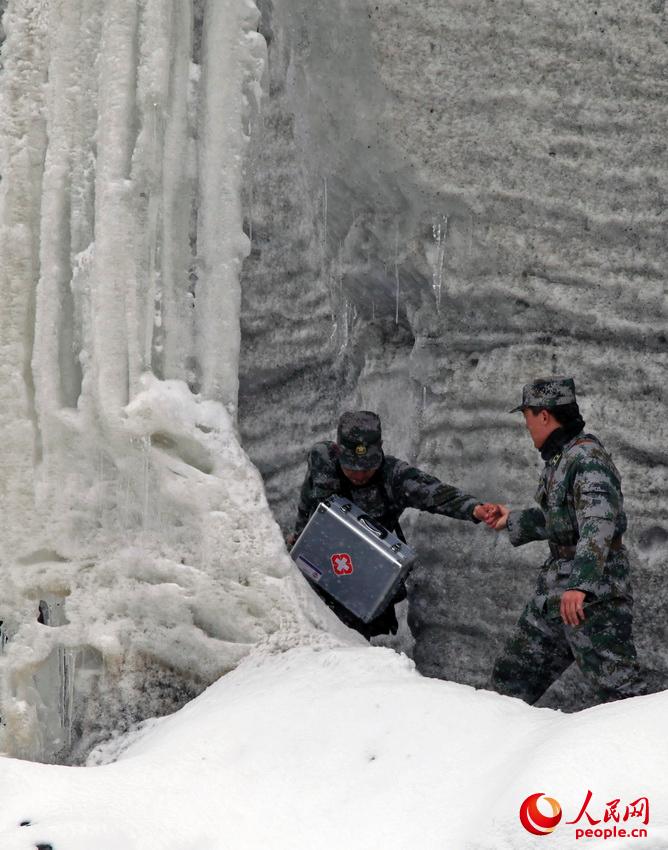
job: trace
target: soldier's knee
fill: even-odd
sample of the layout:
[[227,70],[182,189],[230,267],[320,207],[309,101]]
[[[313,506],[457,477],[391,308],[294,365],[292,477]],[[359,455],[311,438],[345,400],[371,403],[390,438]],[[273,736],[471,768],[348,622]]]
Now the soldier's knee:
[[488,689],[503,695],[518,698],[530,704],[535,703],[540,697],[545,689],[539,682],[535,681],[535,677],[516,660],[503,655],[496,661],[487,685]]

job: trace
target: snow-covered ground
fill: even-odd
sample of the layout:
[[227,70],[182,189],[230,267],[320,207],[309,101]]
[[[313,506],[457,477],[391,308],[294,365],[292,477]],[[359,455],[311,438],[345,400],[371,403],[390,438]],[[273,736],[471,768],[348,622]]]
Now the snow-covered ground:
[[[665,729],[668,695],[661,694],[594,708],[574,715],[534,708],[496,694],[419,676],[410,660],[388,649],[351,646],[325,649],[299,648],[286,653],[253,655],[175,715],[148,723],[118,756],[119,743],[91,756],[92,762],[117,757],[115,762],[80,768],[38,765],[3,758],[0,768],[0,843],[2,850],[30,850],[47,843],[55,850],[335,850],[530,850],[538,845],[559,848],[592,846],[652,850],[668,848],[668,740]],[[535,792],[557,799],[563,818],[550,837],[539,837],[526,832],[519,819],[520,804]],[[593,793],[586,812],[601,823],[591,829],[646,828],[648,837],[619,840],[576,837],[576,829],[590,829],[586,814],[574,825],[589,789]],[[623,820],[628,804],[647,797],[650,823],[637,816]],[[603,822],[607,806],[616,799],[619,821]]]

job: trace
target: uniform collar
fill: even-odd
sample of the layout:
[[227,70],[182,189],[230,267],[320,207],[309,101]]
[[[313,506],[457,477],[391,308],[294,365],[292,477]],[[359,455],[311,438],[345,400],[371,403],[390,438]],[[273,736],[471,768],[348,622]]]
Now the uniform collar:
[[582,425],[578,421],[568,426],[563,426],[556,429],[550,434],[543,445],[540,450],[541,456],[546,463],[551,463],[558,455],[560,456],[564,448],[570,443],[580,437],[583,432]]

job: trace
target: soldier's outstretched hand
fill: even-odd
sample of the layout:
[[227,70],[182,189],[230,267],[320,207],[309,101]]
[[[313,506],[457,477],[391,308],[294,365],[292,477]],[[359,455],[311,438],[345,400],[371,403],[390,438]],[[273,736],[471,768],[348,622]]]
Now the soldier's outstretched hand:
[[487,524],[488,526],[493,527],[496,522],[500,517],[501,513],[501,506],[493,503],[485,503],[475,507],[473,513],[475,518]]
[[497,531],[499,531],[507,527],[507,522],[510,510],[506,505],[499,504],[494,507],[498,510],[486,523]]
[[491,503],[484,503],[476,506],[473,511],[473,516],[480,521],[489,524],[490,517],[493,516],[496,510],[496,506]]

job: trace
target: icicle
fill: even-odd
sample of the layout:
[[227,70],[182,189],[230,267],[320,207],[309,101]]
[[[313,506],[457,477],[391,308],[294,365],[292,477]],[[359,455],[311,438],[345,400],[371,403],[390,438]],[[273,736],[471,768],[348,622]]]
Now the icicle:
[[59,716],[65,745],[70,749],[73,741],[73,723],[77,650],[71,648],[59,647],[59,659],[60,689],[59,710]]
[[[147,263],[148,267],[147,282],[147,291],[145,309],[144,348],[142,370],[149,370],[154,362],[154,351],[156,320],[156,305],[160,302],[161,294],[159,263],[157,263],[158,253],[159,198],[156,193],[151,191],[148,202],[147,243]],[[154,127],[157,122],[156,117],[153,122]]]
[[399,228],[397,224],[395,236],[395,257],[394,266],[396,287],[395,300],[395,324],[399,325],[399,309],[400,287],[398,265],[398,256],[399,234]]
[[344,275],[343,258],[343,243],[340,243],[337,255],[331,266],[332,270],[328,278],[332,319],[333,325],[331,338],[335,343],[337,351],[341,353],[347,347],[349,318],[349,305],[344,293],[343,280]]
[[427,386],[422,384],[421,402],[419,406],[417,419],[418,433],[420,434],[424,429],[425,425],[427,401]]
[[341,320],[340,324],[341,328],[340,343],[340,351],[341,353],[345,351],[348,345],[349,327],[348,311],[349,307],[347,300],[343,300],[342,303],[341,316]]
[[322,211],[323,217],[322,253],[322,262],[325,263],[327,254],[327,239],[328,217],[328,193],[327,178],[323,178],[323,207]]
[[148,529],[149,523],[150,467],[150,457],[151,443],[150,436],[146,435],[141,438],[142,466],[142,483],[143,487],[142,502],[142,527],[145,532]]
[[197,136],[198,171],[197,252],[201,262],[194,308],[195,354],[201,370],[201,391],[207,397],[222,402],[235,420],[237,411],[241,292],[239,282],[239,271],[242,261],[250,253],[250,243],[243,231],[243,213],[241,207],[242,168],[248,140],[247,125],[251,100],[259,100],[259,84],[266,61],[266,43],[256,29],[260,14],[255,5],[229,2],[208,2],[203,5],[202,69]]
[[348,347],[352,332],[356,322],[357,316],[357,309],[355,305],[350,303],[347,299],[343,299],[341,312],[342,316],[341,326],[340,345],[339,353],[343,353]]
[[68,749],[71,749],[73,738],[73,724],[75,693],[76,663],[78,655],[78,651],[70,648],[64,650],[65,659],[66,685],[66,711],[64,717],[64,725],[66,733]]
[[165,115],[162,181],[163,204],[161,209],[160,266],[162,296],[160,305],[163,322],[161,335],[162,350],[156,360],[161,364],[164,377],[188,379],[187,358],[194,350],[192,297],[188,274],[196,247],[190,245],[190,234],[196,232],[193,209],[196,152],[192,137],[197,110],[198,78],[199,67],[191,63],[191,51],[193,39],[193,19],[191,3],[174,3],[173,38],[170,58],[172,95]]
[[335,290],[336,277],[327,261],[328,229],[328,187],[327,178],[323,178],[322,211],[321,265],[323,278],[329,292],[330,312],[332,324],[332,339],[337,335],[337,315],[338,303]]
[[448,228],[448,216],[441,216],[440,220],[432,226],[432,231],[435,244],[435,254],[432,264],[432,287],[435,295],[437,311],[440,313],[441,298],[444,277],[445,257],[446,243]]
[[59,701],[58,712],[61,728],[65,733],[66,725],[67,698],[68,690],[66,683],[66,664],[65,649],[59,646],[58,651],[59,685]]
[[253,238],[253,218],[254,196],[255,187],[254,176],[254,172],[248,179],[249,185],[249,199],[248,222],[248,237],[252,250]]

